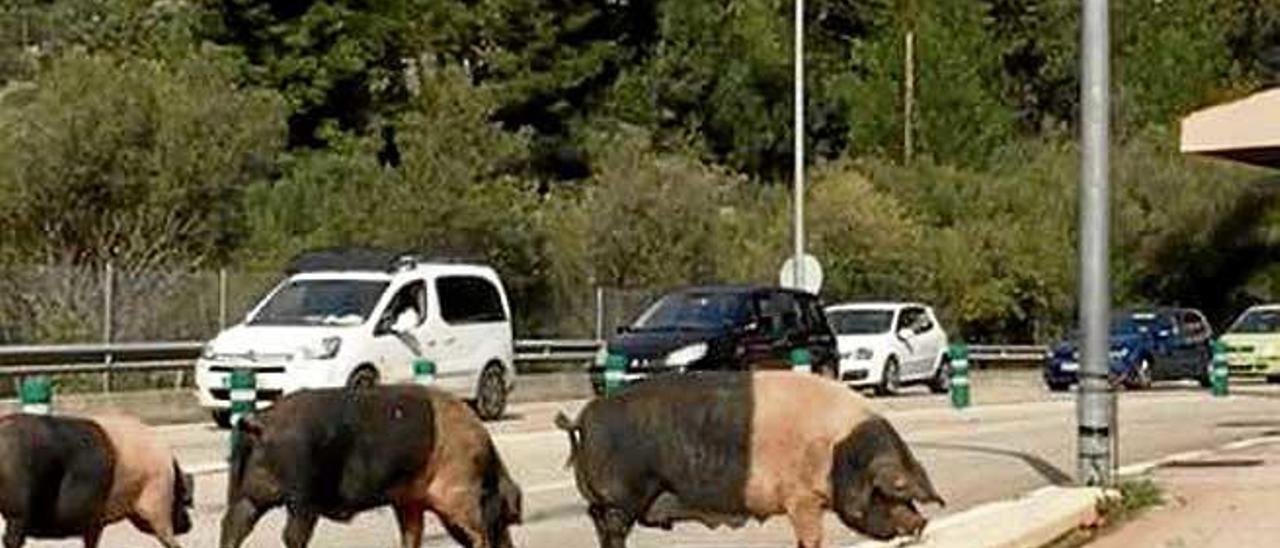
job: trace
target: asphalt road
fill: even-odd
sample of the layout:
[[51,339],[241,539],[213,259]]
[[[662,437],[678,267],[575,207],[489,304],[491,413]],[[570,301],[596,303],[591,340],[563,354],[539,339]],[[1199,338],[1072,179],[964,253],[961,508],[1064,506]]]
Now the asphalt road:
[[[1075,399],[1069,394],[1049,394],[1039,385],[1033,373],[978,374],[974,380],[975,406],[961,412],[951,409],[945,396],[931,396],[921,388],[899,397],[873,400],[905,437],[948,503],[947,507],[926,509],[934,515],[956,512],[981,503],[1017,495],[1043,485],[1069,482],[1074,472]],[[1192,384],[1174,384],[1143,392],[1120,395],[1120,463],[1130,464],[1188,450],[1214,447],[1233,440],[1280,433],[1280,389],[1258,384],[1233,386],[1233,396],[1216,400]],[[499,449],[525,493],[526,524],[513,532],[519,546],[573,548],[596,546],[594,533],[566,468],[567,444],[564,434],[550,426],[556,410],[576,411],[582,401],[530,404],[516,407],[509,418],[491,425]],[[736,530],[708,530],[698,525],[684,525],[671,532],[640,530],[632,536],[631,547],[696,546],[791,546],[793,541],[784,518]],[[345,524],[322,522],[311,546],[353,548],[398,546],[393,516],[387,511],[373,511]],[[226,435],[204,424],[159,426],[186,468],[216,470],[225,457]],[[198,477],[194,531],[181,539],[186,547],[215,547],[225,496],[225,473],[215,471]],[[278,510],[263,518],[246,545],[254,547],[279,546],[285,514]],[[107,529],[103,547],[134,547],[154,544],[125,523]],[[829,515],[827,543],[840,547],[858,539]],[[453,546],[433,522],[426,546]],[[77,542],[35,542],[34,546],[79,546]]]

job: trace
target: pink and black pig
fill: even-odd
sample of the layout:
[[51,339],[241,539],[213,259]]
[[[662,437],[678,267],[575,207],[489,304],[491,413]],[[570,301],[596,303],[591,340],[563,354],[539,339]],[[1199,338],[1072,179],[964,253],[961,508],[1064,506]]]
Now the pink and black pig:
[[229,478],[227,509],[222,521],[220,547],[238,548],[264,513],[283,505],[289,513],[282,537],[284,547],[301,548],[309,544],[319,517],[341,522],[374,508],[390,506],[398,519],[401,547],[416,548],[422,544],[425,511],[439,516],[449,535],[463,546],[479,548],[511,548],[509,527],[521,521],[521,493],[507,471],[481,421],[465,403],[443,392],[415,385],[402,385],[352,389],[303,390],[279,400],[270,409],[238,421],[239,441],[234,450]]
[[754,519],[762,521],[777,515],[787,516],[801,548],[816,548],[822,545],[824,513],[832,510],[846,526],[875,539],[920,535],[928,520],[917,510],[920,503],[943,503],[927,474],[890,423],[872,410],[866,400],[842,385],[816,376],[787,372],[705,373],[661,377],[635,385],[618,395],[589,402],[574,422],[562,414],[555,419],[558,427],[568,431],[576,482],[603,548],[623,548],[634,525],[668,529],[680,521],[696,521],[713,528],[723,525],[737,528]]
[[0,514],[5,519],[4,548],[20,548],[28,538],[49,539],[80,537],[87,548],[96,547],[104,527],[127,518],[138,530],[154,536],[166,548],[180,547],[176,537],[191,530],[192,478],[183,473],[172,453],[147,426],[136,419],[123,415],[78,417],[16,414],[0,418]]

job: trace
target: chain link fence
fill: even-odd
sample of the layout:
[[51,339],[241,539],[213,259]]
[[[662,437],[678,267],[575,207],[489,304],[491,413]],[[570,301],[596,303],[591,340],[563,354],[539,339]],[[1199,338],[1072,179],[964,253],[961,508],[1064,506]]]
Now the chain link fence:
[[[220,269],[198,270],[140,270],[112,264],[99,268],[62,266],[18,265],[0,267],[0,344],[39,344],[208,340],[224,327],[241,322],[249,310],[282,278],[282,273]],[[657,288],[628,289],[583,287],[560,299],[542,299],[515,291],[511,296],[516,338],[565,338],[578,339],[606,337],[628,323],[665,292]]]

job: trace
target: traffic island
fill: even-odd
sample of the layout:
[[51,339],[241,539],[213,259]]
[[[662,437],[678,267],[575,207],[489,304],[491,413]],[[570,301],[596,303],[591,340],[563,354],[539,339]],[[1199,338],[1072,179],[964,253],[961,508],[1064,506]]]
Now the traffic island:
[[853,548],[882,548],[904,546],[938,548],[1040,548],[1049,546],[1078,530],[1095,528],[1104,523],[1104,513],[1108,504],[1120,495],[1115,492],[1096,488],[1048,486],[1015,499],[984,504],[963,512],[932,521],[919,539],[903,539],[887,542],[869,541],[855,544]]

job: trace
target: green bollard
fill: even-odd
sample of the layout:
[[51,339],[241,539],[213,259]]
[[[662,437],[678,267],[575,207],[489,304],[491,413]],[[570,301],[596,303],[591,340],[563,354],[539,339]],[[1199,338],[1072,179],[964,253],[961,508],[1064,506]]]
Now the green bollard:
[[1211,373],[1211,392],[1214,397],[1226,397],[1229,393],[1229,371],[1226,356],[1226,346],[1220,339],[1213,342],[1213,355]]
[[230,438],[231,449],[230,457],[234,459],[239,435],[238,423],[246,416],[254,411],[256,407],[256,385],[255,372],[251,369],[234,369],[227,379],[229,393],[232,430]]
[[47,415],[51,412],[52,389],[50,380],[46,377],[25,378],[21,384],[20,393],[21,413]]
[[789,360],[792,365],[792,372],[808,374],[812,372],[811,358],[811,354],[807,348],[802,347],[791,350],[789,356]]
[[609,353],[606,358],[604,366],[604,393],[606,397],[617,393],[625,387],[625,376],[627,361],[626,356],[621,354]]
[[413,361],[413,368],[414,382],[420,385],[429,386],[435,383],[436,379],[436,365],[433,361],[423,358],[418,358]]
[[951,368],[950,391],[952,406],[958,410],[968,407],[970,403],[969,354],[967,345],[960,342],[951,346],[948,350],[950,359]]

